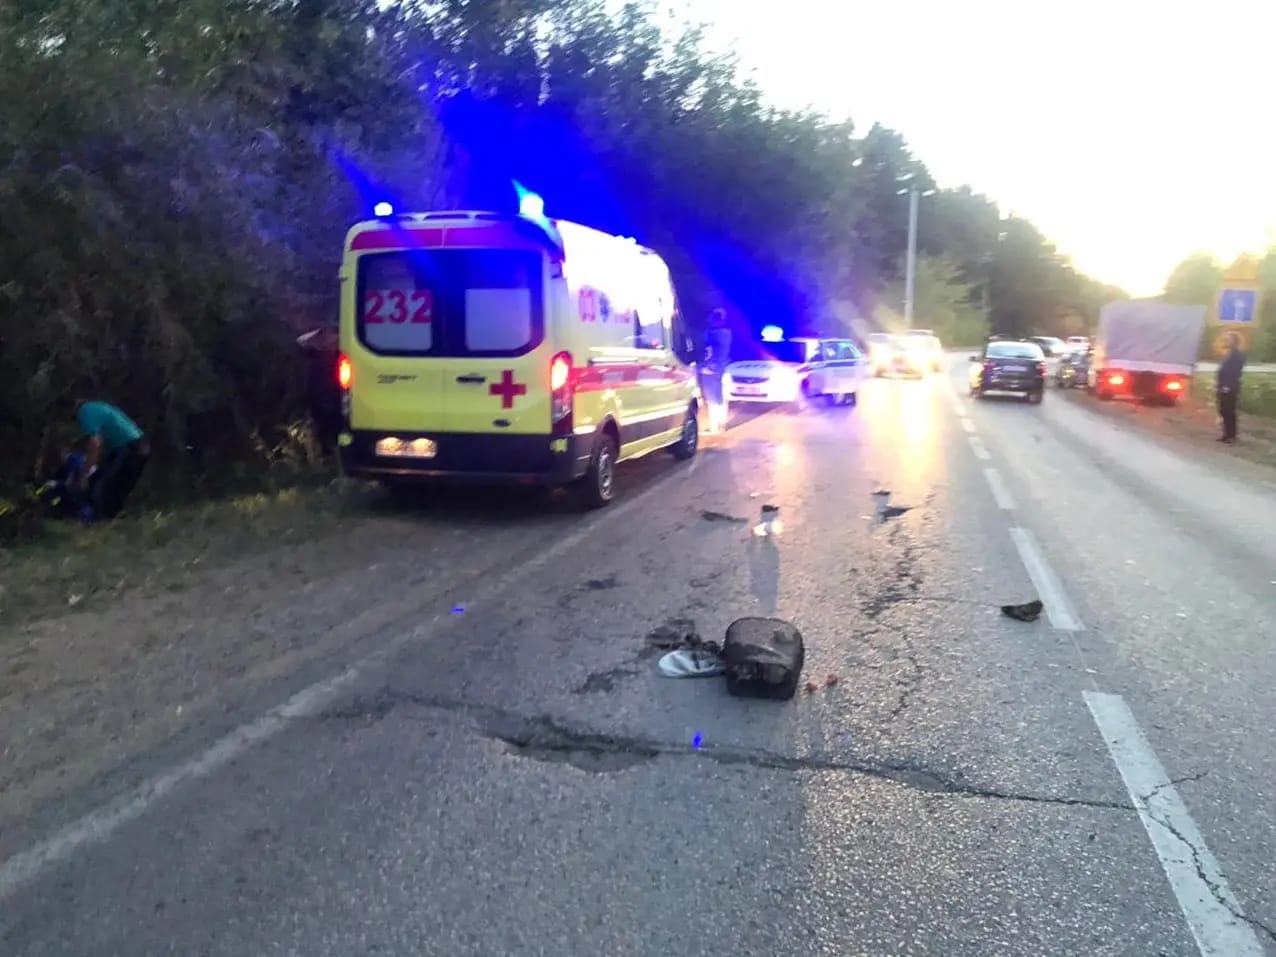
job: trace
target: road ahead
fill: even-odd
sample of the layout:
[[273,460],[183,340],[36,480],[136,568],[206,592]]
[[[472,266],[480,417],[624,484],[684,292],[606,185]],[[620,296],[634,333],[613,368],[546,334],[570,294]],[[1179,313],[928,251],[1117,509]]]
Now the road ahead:
[[[1276,955],[1276,649],[1276,490],[1206,458],[1189,462],[1052,393],[1041,407],[965,398],[958,362],[949,377],[868,383],[858,409],[762,416],[711,442],[690,466],[652,460],[629,469],[621,502],[587,517],[534,498],[448,497],[389,519],[444,547],[396,551],[241,622],[206,606],[207,627],[267,634],[272,659],[222,667],[190,631],[184,696],[191,719],[130,748],[169,688],[126,694],[142,658],[94,686],[99,708],[138,710],[79,747],[119,757],[33,807],[13,790],[0,818],[0,954],[787,955],[988,954]],[[645,636],[667,623],[689,618],[710,639],[750,613],[790,618],[808,641],[807,676],[822,687],[783,704],[729,699],[719,681],[659,678]],[[1047,613],[1031,625],[1002,616],[997,606],[1042,596]],[[749,530],[764,502],[781,506],[782,533],[761,539]],[[879,521],[870,494],[881,487],[910,511]]]

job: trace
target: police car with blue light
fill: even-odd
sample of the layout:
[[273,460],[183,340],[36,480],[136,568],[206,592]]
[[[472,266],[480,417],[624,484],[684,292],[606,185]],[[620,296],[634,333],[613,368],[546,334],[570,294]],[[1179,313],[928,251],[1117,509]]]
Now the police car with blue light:
[[803,407],[817,401],[827,405],[855,405],[860,384],[866,376],[867,362],[853,341],[846,338],[818,337],[785,337],[783,331],[774,325],[762,330],[762,341],[753,349],[757,355],[729,363],[724,379],[724,392],[730,402],[785,404]]

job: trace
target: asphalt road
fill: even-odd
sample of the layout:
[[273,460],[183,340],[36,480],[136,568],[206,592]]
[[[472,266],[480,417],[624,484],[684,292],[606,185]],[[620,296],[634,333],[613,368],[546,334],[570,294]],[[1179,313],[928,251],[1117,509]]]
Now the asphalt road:
[[[655,458],[627,469],[620,503],[585,517],[535,496],[441,497],[401,516],[451,543],[444,554],[421,553],[412,579],[395,562],[350,590],[287,598],[343,622],[393,603],[395,617],[218,706],[217,713],[40,808],[14,809],[0,836],[0,955],[336,955],[1051,954],[1276,955],[1276,748],[1272,734],[1276,680],[1276,489],[1206,458],[1189,462],[1053,394],[1040,406],[964,397],[963,361],[948,376],[868,383],[857,409],[762,415],[711,441],[689,466]],[[731,699],[718,680],[659,678],[646,635],[681,618],[715,639],[736,616],[777,615],[797,623],[808,644],[806,675],[821,687],[786,704]],[[997,606],[1042,596],[1047,612],[1034,624],[1003,617]],[[783,528],[774,538],[751,534],[762,503],[778,504]],[[907,512],[881,519],[871,493],[884,487]],[[288,637],[321,643],[328,627]]]

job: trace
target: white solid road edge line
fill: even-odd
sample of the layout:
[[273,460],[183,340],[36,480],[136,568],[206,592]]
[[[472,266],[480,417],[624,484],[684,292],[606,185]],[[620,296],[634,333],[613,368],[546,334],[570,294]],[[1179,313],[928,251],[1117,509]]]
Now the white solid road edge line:
[[1244,919],[1242,909],[1229,888],[1219,866],[1156,755],[1124,700],[1118,695],[1085,690],[1083,696],[1111,754],[1203,957],[1262,957],[1266,953],[1252,927]]
[[1016,504],[997,468],[989,465],[983,469],[985,476],[993,495],[995,501],[999,508],[1008,511],[1016,510]]
[[1074,610],[1061,584],[1044,557],[1033,536],[1028,530],[1013,526],[1009,531],[1023,563],[1054,628],[1066,631],[1083,631],[1084,627]]
[[[429,633],[432,627],[451,617],[440,611],[372,651],[337,675],[312,684],[254,720],[231,731],[199,755],[164,771],[59,829],[43,841],[0,862],[0,901],[7,897],[53,865],[65,860],[82,847],[103,841],[122,825],[142,816],[150,807],[184,784],[206,777],[252,748],[274,736],[296,720],[317,715],[360,678],[398,650]],[[610,523],[634,509],[679,477],[690,478],[690,470],[676,469],[659,478],[638,493],[585,520],[576,530],[553,543],[527,562],[504,575],[493,578],[476,596],[476,600],[503,593],[511,584],[575,546],[603,523]],[[736,431],[743,430],[767,417],[759,416]]]
[[990,459],[991,455],[978,436],[973,434],[968,436],[969,443],[975,456],[982,461],[986,461]]

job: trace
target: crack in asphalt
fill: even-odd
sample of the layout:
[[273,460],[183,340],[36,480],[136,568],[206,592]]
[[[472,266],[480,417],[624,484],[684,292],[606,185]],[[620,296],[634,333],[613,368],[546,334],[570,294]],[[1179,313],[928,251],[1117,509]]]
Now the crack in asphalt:
[[1181,843],[1190,852],[1192,864],[1198,876],[1215,900],[1237,920],[1241,921],[1266,935],[1271,941],[1276,942],[1276,928],[1242,912],[1239,906],[1207,872],[1201,857],[1202,849],[1184,835],[1168,820],[1155,812],[1150,805],[1152,800],[1167,788],[1180,784],[1198,781],[1209,772],[1203,771],[1167,781],[1146,794],[1138,796],[1138,800],[1150,819]]
[[[922,580],[917,568],[917,546],[904,525],[895,525],[886,536],[888,545],[898,550],[894,561],[893,574],[881,587],[861,601],[860,609],[868,621],[875,622],[890,609],[898,605],[921,601]],[[901,631],[899,637],[901,648],[899,656],[910,665],[910,671],[896,679],[898,694],[895,703],[887,713],[887,718],[892,721],[900,717],[910,706],[925,677],[925,669],[915,652],[910,638]]]
[[741,766],[771,771],[844,773],[892,783],[917,792],[939,796],[1109,810],[1134,811],[1133,804],[1092,798],[1014,791],[962,781],[959,774],[944,773],[917,762],[880,762],[817,756],[796,757],[762,749],[723,745],[697,747],[638,736],[600,733],[572,727],[546,716],[529,717],[509,710],[452,699],[432,697],[384,687],[370,697],[359,698],[338,709],[329,709],[316,717],[320,721],[382,720],[398,707],[407,706],[464,715],[472,719],[474,732],[505,744],[513,754],[540,761],[566,763],[588,772],[603,773],[625,769],[661,757],[691,758],[728,766]]

